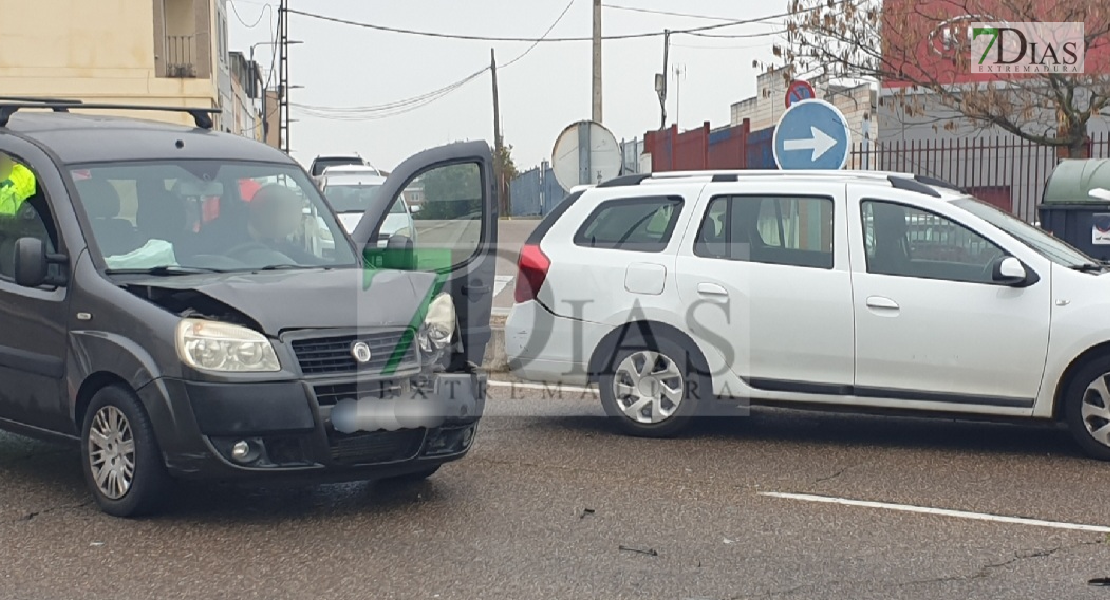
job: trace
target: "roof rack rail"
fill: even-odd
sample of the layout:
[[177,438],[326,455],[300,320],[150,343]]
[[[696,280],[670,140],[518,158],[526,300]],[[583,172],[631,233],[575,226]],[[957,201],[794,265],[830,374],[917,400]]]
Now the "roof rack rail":
[[0,127],[6,127],[12,114],[23,108],[38,109],[51,109],[55,112],[68,112],[68,108],[78,108],[82,110],[119,110],[186,113],[192,116],[196,127],[204,129],[212,129],[214,125],[211,115],[222,113],[221,109],[184,107],[172,107],[140,105],[106,104],[87,104],[77,101],[64,101],[58,102],[0,102]]
[[937,187],[965,193],[967,192],[967,190],[943,180],[928,176],[917,175],[913,177],[917,182],[934,187]]
[[41,103],[78,105],[83,104],[83,100],[75,99],[48,97],[22,96],[16,96],[0,95],[0,101],[6,102],[27,103]]
[[898,177],[891,174],[888,178],[893,188],[922,193],[935,198],[940,198],[943,196],[932,187],[915,179]]

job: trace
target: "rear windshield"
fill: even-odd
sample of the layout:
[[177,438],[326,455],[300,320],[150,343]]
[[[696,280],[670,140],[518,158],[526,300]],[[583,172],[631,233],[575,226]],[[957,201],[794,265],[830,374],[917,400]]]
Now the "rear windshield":
[[[329,185],[324,189],[325,196],[337,213],[362,212],[369,208],[369,204],[372,199],[379,191],[381,186],[377,184],[344,184],[340,185]],[[399,200],[390,207],[390,213],[402,213],[406,212],[404,204]]]
[[363,165],[362,161],[356,157],[328,157],[326,158],[318,158],[313,164],[312,171],[312,175],[317,176],[322,174],[325,169],[333,166],[348,165]]

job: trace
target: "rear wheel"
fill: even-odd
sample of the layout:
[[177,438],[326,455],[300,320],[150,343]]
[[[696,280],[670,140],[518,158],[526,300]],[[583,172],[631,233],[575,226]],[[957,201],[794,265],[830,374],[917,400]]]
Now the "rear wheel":
[[599,389],[603,408],[619,429],[631,435],[658,437],[674,436],[684,430],[698,413],[699,406],[709,403],[710,380],[697,365],[695,355],[686,345],[664,337],[624,343],[616,352],[611,363],[612,367],[599,378]]
[[140,402],[130,390],[116,385],[99,390],[93,397],[82,424],[82,454],[85,479],[99,507],[107,513],[117,517],[133,517],[151,513],[160,507],[170,483],[150,420]]
[[1099,460],[1110,461],[1110,356],[1096,358],[1071,378],[1064,396],[1066,423],[1072,435],[1087,454]]

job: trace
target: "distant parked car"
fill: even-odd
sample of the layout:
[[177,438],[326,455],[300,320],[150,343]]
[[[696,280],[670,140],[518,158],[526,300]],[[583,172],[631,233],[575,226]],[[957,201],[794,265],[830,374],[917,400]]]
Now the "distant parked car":
[[353,166],[370,167],[369,163],[360,155],[356,153],[348,154],[320,155],[315,158],[312,163],[310,168],[310,172],[313,178],[319,183],[321,177],[326,169],[337,166]]
[[[337,214],[341,224],[348,232],[353,232],[372,199],[386,179],[372,168],[344,167],[334,167],[326,170],[321,183],[321,189]],[[385,246],[392,235],[403,235],[416,241],[416,232],[412,215],[419,207],[410,207],[402,196],[391,208],[381,228],[378,241],[379,246]]]

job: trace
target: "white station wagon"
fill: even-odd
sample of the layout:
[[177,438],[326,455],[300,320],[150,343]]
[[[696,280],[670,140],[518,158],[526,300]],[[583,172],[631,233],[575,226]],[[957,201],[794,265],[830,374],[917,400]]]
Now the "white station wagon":
[[943,183],[906,173],[730,171],[625,176],[571,195],[538,225],[520,253],[515,302],[505,328],[510,368],[524,379],[573,385],[597,383],[604,409],[625,432],[639,435],[671,435],[724,400],[810,408],[817,407],[1065,422],[1087,454],[1110,461],[1110,276],[1107,267],[1043,231]]

